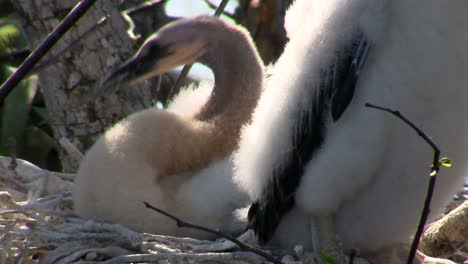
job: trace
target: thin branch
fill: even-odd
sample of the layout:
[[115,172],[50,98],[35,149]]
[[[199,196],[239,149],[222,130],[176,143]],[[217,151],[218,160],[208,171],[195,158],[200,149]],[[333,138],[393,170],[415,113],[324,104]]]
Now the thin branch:
[[22,79],[32,70],[34,66],[52,47],[79,19],[97,0],[82,0],[72,10],[34,51],[30,55],[12,75],[8,79],[0,88],[0,105],[2,105],[5,98]]
[[62,50],[56,54],[52,56],[42,63],[38,65],[32,69],[30,74],[34,74],[39,72],[50,66],[55,62],[65,53],[69,51],[75,46],[78,44],[80,44],[82,39],[83,39],[87,36],[92,32],[93,32],[99,27],[103,25],[109,20],[109,16],[106,16],[101,19],[95,24],[93,25],[75,39],[72,40],[69,45]]
[[214,14],[214,16],[218,17],[224,12],[225,8],[227,5],[229,1],[230,0],[223,0],[219,5]]
[[65,137],[63,137],[59,139],[59,143],[61,147],[65,150],[70,157],[78,161],[78,162],[82,160],[84,158],[84,154],[67,138]]
[[[219,7],[216,4],[209,0],[203,0],[209,7],[210,8],[215,10]],[[222,11],[222,15],[223,14],[229,17],[230,18],[234,18],[234,14],[231,13],[226,11]]]
[[[175,83],[171,90],[170,90],[168,98],[171,98],[174,91],[177,91],[179,87],[180,87],[182,83],[186,78],[193,65],[194,64],[188,64],[184,66]],[[229,0],[223,0],[218,7],[215,12],[213,16],[215,16],[219,17],[223,12]]]
[[147,1],[135,7],[130,8],[124,11],[123,12],[128,15],[133,15],[131,14],[136,13],[145,10],[145,9],[155,7],[160,5],[164,5],[168,0],[153,0],[151,1]]
[[203,0],[211,9],[215,9],[215,11],[218,7],[218,6],[209,0]]
[[411,264],[416,254],[419,243],[421,238],[424,231],[424,227],[430,212],[430,205],[432,198],[437,178],[437,174],[440,169],[440,150],[437,146],[423,131],[418,128],[410,121],[406,118],[398,111],[393,110],[386,108],[366,103],[365,106],[385,111],[390,113],[400,119],[408,125],[417,132],[418,136],[422,137],[424,141],[430,145],[434,152],[433,160],[428,184],[427,189],[424,205],[418,225],[417,229],[415,233],[407,260],[407,264]]
[[269,254],[261,250],[246,244],[240,241],[234,237],[230,235],[222,233],[222,232],[205,227],[189,223],[182,220],[177,217],[170,214],[160,209],[153,206],[146,202],[143,202],[147,208],[149,208],[153,210],[170,218],[175,221],[178,227],[184,227],[191,228],[211,233],[224,238],[232,242],[238,246],[241,250],[246,251],[252,252],[259,255],[272,262],[277,264],[281,264],[282,262],[276,258]]

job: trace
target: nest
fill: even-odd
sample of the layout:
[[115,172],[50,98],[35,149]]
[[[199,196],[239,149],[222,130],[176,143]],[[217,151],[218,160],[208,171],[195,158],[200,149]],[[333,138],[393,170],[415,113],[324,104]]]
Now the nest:
[[[71,197],[74,174],[58,173],[45,170],[23,160],[0,157],[0,216],[0,263],[117,263],[265,263],[265,258],[251,252],[240,251],[233,242],[223,239],[219,239],[215,241],[204,241],[195,239],[174,237],[135,232],[120,225],[81,219],[73,215],[73,205]],[[269,250],[272,254],[280,258],[285,262],[293,262],[299,258],[307,262],[308,254],[299,248],[292,256],[281,250]],[[238,238],[243,242],[255,244],[253,234],[249,231]]]
[[[253,252],[241,251],[236,244],[223,238],[213,241],[157,235],[145,233],[138,233],[120,225],[82,219],[73,215],[73,204],[71,196],[74,174],[52,172],[40,168],[26,161],[0,156],[0,263],[39,263],[43,264],[88,263],[266,263],[265,258]],[[272,248],[264,250],[284,263],[314,263],[314,255],[299,246],[292,252]],[[238,238],[241,242],[258,247],[252,231],[248,231]],[[462,262],[468,258],[465,249],[463,252],[457,251],[458,259]],[[355,259],[354,263],[368,263],[362,259]]]

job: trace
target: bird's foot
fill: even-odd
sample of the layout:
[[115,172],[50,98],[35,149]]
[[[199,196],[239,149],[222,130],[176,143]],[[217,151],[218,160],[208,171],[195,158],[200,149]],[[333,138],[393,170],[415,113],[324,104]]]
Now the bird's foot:
[[332,263],[347,264],[346,258],[343,252],[343,248],[341,242],[338,237],[335,231],[334,226],[334,220],[333,216],[329,215],[313,217],[311,219],[312,243],[313,249],[317,257],[317,263],[320,264]]

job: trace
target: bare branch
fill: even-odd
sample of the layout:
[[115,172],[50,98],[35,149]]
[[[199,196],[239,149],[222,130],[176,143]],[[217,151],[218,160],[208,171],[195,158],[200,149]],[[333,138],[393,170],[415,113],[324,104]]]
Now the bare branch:
[[234,237],[216,230],[201,226],[192,224],[182,220],[181,219],[153,206],[146,202],[143,202],[147,208],[149,208],[153,210],[170,218],[175,221],[178,227],[186,227],[201,230],[206,232],[211,233],[224,238],[232,242],[238,246],[241,250],[246,251],[252,252],[259,255],[272,262],[277,264],[281,264],[281,261],[277,259],[271,255],[261,250],[254,247],[248,245],[240,241]]
[[42,63],[38,65],[31,70],[31,74],[34,74],[39,72],[45,68],[51,65],[66,52],[71,50],[75,45],[79,44],[81,40],[87,36],[99,27],[103,25],[110,19],[107,15],[106,17],[104,17],[91,27],[87,30],[84,32],[73,41],[71,43],[69,46],[63,49],[59,52],[53,56],[52,56]]
[[128,15],[133,15],[131,14],[136,13],[143,10],[161,5],[163,5],[169,0],[154,0],[150,1],[144,2],[142,4],[132,8],[125,10],[124,13]]
[[[214,4],[212,1],[208,0],[202,0],[212,9],[217,10],[219,8],[218,5]],[[221,14],[228,16],[230,18],[234,19],[234,14],[231,13],[226,11],[222,11]]]
[[64,149],[71,158],[77,160],[75,161],[79,162],[83,159],[84,155],[68,138],[64,137],[63,137],[59,139],[59,143]]
[[388,112],[392,114],[404,122],[417,132],[418,135],[423,138],[424,141],[428,143],[434,152],[433,160],[429,176],[430,176],[423,208],[418,226],[412,242],[409,254],[407,260],[407,264],[413,263],[414,258],[416,255],[418,246],[423,233],[426,222],[430,212],[430,205],[432,198],[437,178],[437,174],[440,169],[440,150],[437,146],[423,131],[418,128],[398,111],[393,110],[386,108],[366,103],[364,106],[374,108]]

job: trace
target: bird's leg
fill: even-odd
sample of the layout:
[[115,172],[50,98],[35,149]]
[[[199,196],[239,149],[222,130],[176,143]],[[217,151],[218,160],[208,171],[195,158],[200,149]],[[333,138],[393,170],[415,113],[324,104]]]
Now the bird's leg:
[[346,263],[346,259],[343,253],[342,245],[337,236],[335,231],[334,224],[334,216],[329,214],[311,217],[312,246],[314,251],[318,256],[318,263],[321,264],[325,262],[320,258],[319,253],[321,252],[326,254],[336,259],[337,263],[342,264]]
[[321,236],[322,236],[320,231],[319,220],[318,222],[319,217],[312,216],[311,218],[310,216],[310,227],[312,238],[311,236],[312,248],[313,252],[317,254],[317,253],[321,251],[323,247],[322,246],[322,241]]

